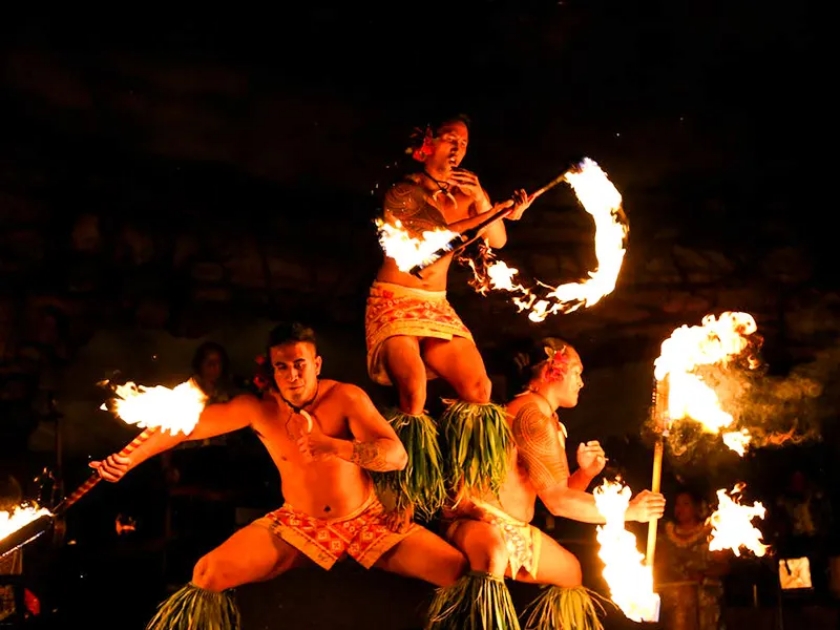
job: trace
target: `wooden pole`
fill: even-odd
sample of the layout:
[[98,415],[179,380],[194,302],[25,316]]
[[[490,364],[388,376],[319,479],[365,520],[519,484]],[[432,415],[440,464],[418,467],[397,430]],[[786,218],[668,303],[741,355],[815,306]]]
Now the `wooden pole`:
[[[668,435],[669,424],[668,409],[668,382],[667,376],[661,381],[656,381],[654,388],[652,410],[652,417],[654,426],[657,433],[657,437],[654,447],[651,492],[657,493],[661,491],[661,483],[662,465],[664,454],[665,441]],[[654,563],[655,551],[658,528],[658,518],[649,522],[646,556],[646,565],[652,567]]]

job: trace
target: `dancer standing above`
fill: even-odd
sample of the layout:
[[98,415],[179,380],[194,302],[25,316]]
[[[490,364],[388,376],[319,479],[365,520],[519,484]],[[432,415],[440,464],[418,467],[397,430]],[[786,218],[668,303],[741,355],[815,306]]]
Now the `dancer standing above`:
[[[507,405],[508,417],[515,445],[509,464],[510,470],[499,493],[462,493],[447,515],[445,537],[468,556],[471,572],[453,586],[439,590],[432,611],[430,628],[437,630],[472,628],[466,620],[482,618],[486,630],[516,630],[520,626],[503,578],[548,585],[535,604],[527,625],[528,629],[576,628],[582,630],[601,627],[589,592],[582,585],[581,567],[575,556],[530,524],[538,497],[553,515],[588,523],[604,523],[593,495],[585,490],[603,469],[607,458],[598,442],[581,443],[577,449],[578,470],[571,476],[565,449],[566,431],[555,409],[576,407],[581,387],[583,365],[576,350],[557,338],[546,338],[537,343],[524,362],[526,373],[524,390]],[[628,521],[646,522],[662,516],[665,505],[664,496],[644,490],[632,500],[626,515]],[[585,626],[573,624],[574,619],[587,619]]]
[[367,568],[376,567],[443,586],[453,584],[466,570],[463,555],[430,531],[411,523],[398,533],[388,528],[382,506],[376,498],[370,473],[399,470],[406,465],[406,453],[394,432],[364,392],[354,385],[319,378],[322,361],[317,349],[313,330],[300,324],[279,325],[269,334],[267,358],[274,375],[273,395],[261,399],[245,394],[226,402],[207,406],[189,437],[158,432],[127,457],[115,455],[91,464],[105,480],[114,482],[143,461],[170,448],[186,439],[201,440],[250,426],[261,439],[280,473],[285,505],[241,529],[195,564],[192,581],[162,604],[147,630],[238,629],[240,616],[227,590],[247,583],[268,580],[292,568],[313,562],[327,570],[347,555]]
[[[396,386],[399,393],[399,412],[390,420],[409,452],[408,468],[390,476],[385,480],[396,493],[398,508],[416,508],[427,518],[441,506],[445,496],[443,473],[459,484],[496,488],[504,476],[509,434],[500,406],[490,403],[491,384],[472,335],[446,299],[447,275],[453,257],[451,253],[423,271],[421,279],[399,269],[395,261],[386,256],[368,296],[366,314],[367,365],[370,377],[379,384]],[[409,150],[421,168],[390,187],[384,198],[384,221],[391,223],[399,222],[414,237],[428,230],[445,229],[460,233],[478,226],[492,212],[509,206],[508,220],[519,220],[530,202],[524,190],[517,191],[512,199],[494,207],[475,174],[460,168],[470,138],[467,118],[456,115],[418,132]],[[450,404],[440,422],[448,455],[443,462],[438,448],[437,425],[426,413],[426,381],[440,376],[455,389],[458,400]],[[485,228],[482,235],[489,247],[503,248],[507,237],[501,217]]]

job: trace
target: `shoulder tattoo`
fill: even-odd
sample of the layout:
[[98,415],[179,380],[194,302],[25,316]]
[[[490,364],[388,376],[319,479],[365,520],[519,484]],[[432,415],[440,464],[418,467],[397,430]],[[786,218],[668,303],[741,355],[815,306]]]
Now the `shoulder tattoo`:
[[527,469],[532,484],[538,492],[554,485],[566,484],[569,477],[569,468],[565,450],[560,440],[557,428],[551,417],[544,415],[535,402],[521,406],[514,419],[512,430],[520,456]]

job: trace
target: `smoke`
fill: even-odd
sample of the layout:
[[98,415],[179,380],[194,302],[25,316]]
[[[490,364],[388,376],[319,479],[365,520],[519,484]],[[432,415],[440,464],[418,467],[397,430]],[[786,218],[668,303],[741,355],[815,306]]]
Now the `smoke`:
[[[736,360],[726,365],[700,366],[695,373],[715,391],[722,409],[733,417],[732,424],[720,432],[747,431],[751,437],[747,450],[774,448],[822,440],[823,421],[835,415],[840,397],[840,344],[818,352],[812,362],[795,367],[787,376],[775,376],[768,373],[768,366],[757,359],[761,340],[757,338],[755,344]],[[706,431],[700,423],[688,419],[673,423],[668,439],[669,457],[677,464],[702,461],[709,466],[732,458],[731,450],[721,444],[720,435]],[[652,427],[649,422],[644,433],[651,433]]]

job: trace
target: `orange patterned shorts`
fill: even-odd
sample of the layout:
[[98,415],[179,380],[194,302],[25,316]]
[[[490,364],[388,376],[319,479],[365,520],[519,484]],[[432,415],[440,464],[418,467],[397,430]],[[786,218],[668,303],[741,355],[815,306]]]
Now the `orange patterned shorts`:
[[352,558],[366,568],[370,568],[388,551],[404,539],[420,529],[414,522],[397,534],[384,524],[384,508],[373,493],[370,498],[355,512],[337,519],[319,519],[302,512],[287,504],[252,523],[266,527],[274,534],[298,550],[327,571],[346,555]]
[[[381,348],[384,341],[390,337],[403,335],[421,338],[436,338],[450,340],[455,336],[473,340],[472,335],[447,300],[445,291],[435,292],[410,288],[391,283],[374,282],[370,290],[366,305],[365,322],[368,373],[375,382],[384,385],[393,385],[383,365]],[[432,379],[438,376],[427,368],[427,378]]]

